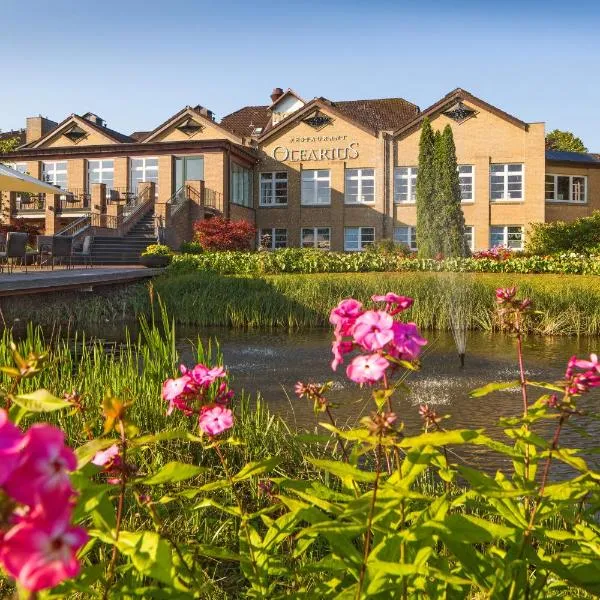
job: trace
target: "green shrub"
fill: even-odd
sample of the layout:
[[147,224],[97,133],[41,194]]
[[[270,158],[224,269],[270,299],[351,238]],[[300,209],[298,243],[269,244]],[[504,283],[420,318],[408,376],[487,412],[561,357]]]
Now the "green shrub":
[[191,241],[187,242],[183,242],[180,247],[180,252],[184,254],[200,254],[205,251],[202,246],[199,242],[195,241]]
[[596,211],[590,217],[582,217],[571,222],[560,221],[548,223],[535,223],[531,225],[531,229],[526,244],[528,252],[545,255],[559,252],[572,251],[591,254],[595,254],[600,246],[600,211]]
[[174,254],[172,250],[168,246],[160,244],[151,244],[142,252],[142,256],[171,256]]

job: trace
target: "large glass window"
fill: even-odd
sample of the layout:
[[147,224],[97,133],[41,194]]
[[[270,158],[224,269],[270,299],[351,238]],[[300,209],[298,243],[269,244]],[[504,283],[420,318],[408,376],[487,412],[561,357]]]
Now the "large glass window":
[[473,226],[465,225],[464,230],[464,237],[468,248],[472,251],[474,250],[474,228]]
[[346,169],[345,174],[345,204],[352,204],[373,203],[375,200],[375,170],[371,168],[367,169]]
[[304,205],[329,205],[331,201],[330,174],[330,170],[303,170],[301,177],[301,203]]
[[287,248],[287,229],[283,228],[264,228],[259,230],[259,244],[262,248],[269,249]]
[[523,226],[492,226],[490,229],[490,243],[491,247],[502,246],[515,250],[522,250],[524,241]]
[[330,241],[331,231],[329,227],[310,227],[310,228],[301,228],[301,246],[304,248],[315,248],[329,250],[330,248]]
[[394,228],[394,242],[401,244],[407,247],[412,251],[417,251],[417,244],[416,227],[408,226],[399,226]]
[[282,206],[287,204],[288,198],[288,177],[287,172],[274,172],[270,173],[260,173],[260,206]]
[[88,160],[87,183],[87,191],[91,193],[91,185],[97,183],[102,183],[106,185],[107,193],[114,187],[114,160],[110,159],[110,160]]
[[42,162],[42,180],[58,187],[65,190],[67,189],[67,161],[62,161],[58,162]]
[[375,231],[373,227],[344,227],[344,249],[347,251],[359,251],[363,250],[368,246],[373,244],[375,240]]
[[416,184],[418,169],[417,167],[396,167],[394,170],[394,201],[397,203],[414,203],[416,200]]
[[587,201],[587,176],[568,176],[547,174],[545,181],[545,198],[547,202],[584,203]]
[[154,157],[147,158],[132,158],[130,161],[130,192],[137,193],[138,184],[142,182],[154,182],[156,185],[156,190],[158,193],[158,158]]
[[232,163],[231,176],[231,200],[233,203],[248,207],[252,207],[252,171],[236,163]]
[[459,165],[458,167],[461,197],[461,202],[474,202],[474,165]]
[[523,164],[492,164],[490,167],[490,189],[492,201],[500,201],[504,200],[508,201],[523,200]]

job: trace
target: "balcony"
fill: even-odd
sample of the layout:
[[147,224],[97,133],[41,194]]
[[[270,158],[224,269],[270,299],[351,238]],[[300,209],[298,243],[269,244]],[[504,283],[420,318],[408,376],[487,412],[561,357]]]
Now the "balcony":
[[77,215],[89,213],[91,209],[91,195],[82,189],[76,189],[74,190],[69,190],[58,196],[55,206],[57,212],[67,215]]

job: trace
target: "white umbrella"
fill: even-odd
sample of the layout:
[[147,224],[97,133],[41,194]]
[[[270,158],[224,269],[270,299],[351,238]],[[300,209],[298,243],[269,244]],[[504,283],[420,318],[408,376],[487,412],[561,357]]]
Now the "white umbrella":
[[59,188],[11,168],[3,164],[0,164],[0,191],[31,193],[45,193],[58,194],[65,192]]

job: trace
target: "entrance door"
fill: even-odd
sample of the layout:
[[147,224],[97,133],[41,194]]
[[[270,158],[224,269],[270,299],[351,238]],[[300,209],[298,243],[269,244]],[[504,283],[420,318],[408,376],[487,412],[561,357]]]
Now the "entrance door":
[[204,180],[204,164],[203,157],[193,156],[187,157],[175,157],[175,164],[174,193],[180,189],[184,185],[185,181],[196,180]]

